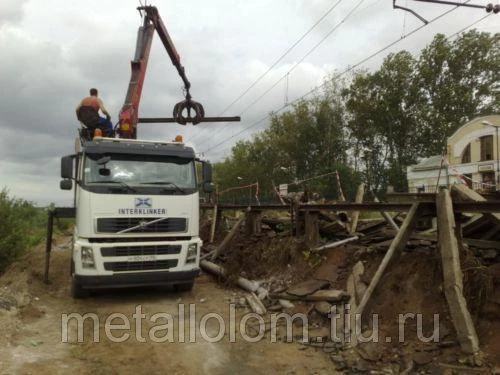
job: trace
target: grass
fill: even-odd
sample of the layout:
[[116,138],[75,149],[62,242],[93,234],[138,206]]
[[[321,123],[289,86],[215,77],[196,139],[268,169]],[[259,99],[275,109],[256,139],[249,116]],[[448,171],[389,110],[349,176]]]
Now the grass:
[[45,237],[47,218],[47,209],[36,207],[30,202],[19,198],[10,197],[7,190],[3,189],[0,193],[0,274],[12,263],[19,259],[29,249],[40,243]]

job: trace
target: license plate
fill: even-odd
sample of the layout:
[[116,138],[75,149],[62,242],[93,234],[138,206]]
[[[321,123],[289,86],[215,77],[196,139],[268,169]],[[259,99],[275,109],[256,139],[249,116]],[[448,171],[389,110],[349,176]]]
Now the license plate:
[[134,256],[129,256],[128,259],[129,262],[146,261],[153,261],[157,259],[156,255],[138,255]]

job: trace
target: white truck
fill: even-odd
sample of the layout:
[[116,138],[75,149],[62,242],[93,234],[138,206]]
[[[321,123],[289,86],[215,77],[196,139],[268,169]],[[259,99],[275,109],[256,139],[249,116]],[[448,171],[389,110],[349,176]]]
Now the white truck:
[[[152,285],[173,285],[180,290],[190,290],[199,271],[201,241],[199,235],[199,187],[206,192],[212,191],[212,172],[210,163],[197,161],[194,149],[181,142],[158,142],[113,138],[96,138],[92,140],[77,142],[76,154],[63,157],[61,161],[61,189],[71,190],[75,181],[74,201],[76,213],[71,266],[72,294],[75,298],[84,297],[90,289]],[[202,181],[197,180],[197,163],[201,163]]]

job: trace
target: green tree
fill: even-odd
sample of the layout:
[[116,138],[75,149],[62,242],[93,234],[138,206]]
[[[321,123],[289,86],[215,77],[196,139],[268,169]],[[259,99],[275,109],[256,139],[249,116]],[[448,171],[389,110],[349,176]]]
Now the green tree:
[[476,116],[500,112],[500,94],[497,89],[500,79],[500,33],[493,34],[472,30],[451,41],[446,39],[444,35],[438,33],[433,40],[421,53],[417,66],[417,77],[416,84],[419,88],[419,95],[422,101],[418,116],[422,120],[421,139],[424,148],[424,157],[442,153],[445,144],[445,140],[460,126]]

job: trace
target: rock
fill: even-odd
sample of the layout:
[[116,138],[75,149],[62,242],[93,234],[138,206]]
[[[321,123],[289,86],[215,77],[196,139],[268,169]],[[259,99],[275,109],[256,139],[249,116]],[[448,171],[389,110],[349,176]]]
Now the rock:
[[378,361],[381,357],[383,348],[381,344],[373,342],[369,342],[365,343],[359,343],[357,347],[357,351],[360,356],[365,360],[370,361]]
[[12,307],[17,307],[18,304],[16,299],[13,296],[9,295],[1,295],[0,298],[0,308],[2,308],[9,311]]
[[294,304],[287,300],[281,299],[280,298],[279,303],[282,307],[286,309],[290,309],[294,307]]
[[417,352],[415,353],[414,353],[412,358],[414,362],[418,365],[425,365],[433,361],[433,356],[431,353],[427,352]]
[[331,311],[332,305],[329,303],[325,301],[319,301],[321,302],[316,302],[314,305],[315,310],[321,314],[326,316],[331,313]]
[[338,354],[339,355],[331,355],[330,357],[332,361],[338,364],[342,363],[343,364],[345,363],[344,359],[342,355]]

